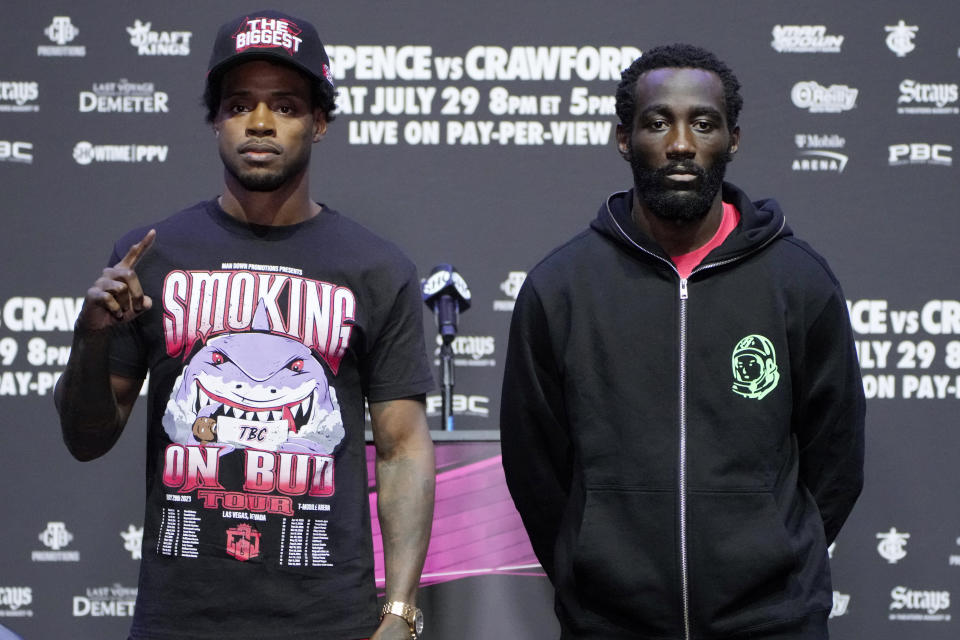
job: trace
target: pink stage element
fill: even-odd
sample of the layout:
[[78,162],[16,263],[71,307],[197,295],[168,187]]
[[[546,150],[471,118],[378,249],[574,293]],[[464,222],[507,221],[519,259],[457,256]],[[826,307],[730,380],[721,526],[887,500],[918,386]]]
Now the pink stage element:
[[[528,538],[505,483],[500,454],[463,464],[463,459],[474,453],[477,445],[465,443],[459,446],[448,444],[438,448],[438,464],[436,500],[431,540],[420,585],[434,584],[476,575],[500,574],[545,575],[534,554]],[[371,486],[370,501],[375,559],[375,573],[378,586],[385,584],[381,533],[376,511],[376,490]],[[373,482],[372,456],[368,453],[372,486]],[[461,458],[447,464],[440,458]],[[464,447],[460,452],[450,451]],[[454,464],[463,465],[450,468]]]

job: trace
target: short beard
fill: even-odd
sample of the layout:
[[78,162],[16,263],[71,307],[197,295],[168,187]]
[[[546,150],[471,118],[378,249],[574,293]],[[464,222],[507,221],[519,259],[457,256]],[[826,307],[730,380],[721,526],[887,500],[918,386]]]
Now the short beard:
[[[630,164],[633,172],[635,187],[639,200],[658,218],[684,224],[702,220],[708,213],[717,193],[721,189],[727,165],[732,159],[732,153],[725,152],[717,158],[708,171],[690,162],[680,162],[657,169],[652,169],[647,166],[635,155],[631,155]],[[668,173],[678,169],[697,175],[699,186],[689,189],[670,188]]]
[[305,147],[306,152],[296,158],[292,158],[290,164],[275,170],[266,171],[262,170],[252,170],[248,167],[236,166],[230,160],[236,160],[234,156],[228,156],[221,151],[221,158],[227,172],[246,190],[252,192],[272,192],[281,188],[308,166],[310,158],[309,147]]

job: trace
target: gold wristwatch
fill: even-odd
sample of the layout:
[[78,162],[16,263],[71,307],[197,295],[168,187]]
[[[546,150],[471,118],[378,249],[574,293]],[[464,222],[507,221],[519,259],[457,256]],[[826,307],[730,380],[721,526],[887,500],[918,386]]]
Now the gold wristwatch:
[[414,606],[398,601],[388,601],[383,606],[380,617],[381,622],[385,615],[392,614],[400,617],[406,621],[409,626],[412,640],[418,640],[421,636],[424,625],[422,611]]

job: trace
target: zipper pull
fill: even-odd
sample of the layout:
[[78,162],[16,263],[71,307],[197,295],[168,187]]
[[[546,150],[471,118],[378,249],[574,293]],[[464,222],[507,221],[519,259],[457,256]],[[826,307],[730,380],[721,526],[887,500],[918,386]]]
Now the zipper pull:
[[680,278],[680,300],[684,300],[688,298],[688,286],[687,288],[688,281],[684,278]]

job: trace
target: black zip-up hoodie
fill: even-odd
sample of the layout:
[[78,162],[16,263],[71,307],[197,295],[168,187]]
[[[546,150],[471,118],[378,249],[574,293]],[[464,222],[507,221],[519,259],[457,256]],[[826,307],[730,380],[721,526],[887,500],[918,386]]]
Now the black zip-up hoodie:
[[825,637],[825,618],[833,603],[826,546],[835,538],[862,487],[864,398],[843,292],[822,257],[793,235],[773,199],[752,203],[742,191],[725,182],[722,197],[740,210],[741,223],[684,281],[656,242],[642,234],[631,219],[632,192],[615,193],[604,204],[588,229],[550,254],[530,272],[518,297],[511,326],[501,405],[501,436],[506,479],[537,555],[556,588],[556,607],[564,638],[699,640],[727,638],[804,639]]

